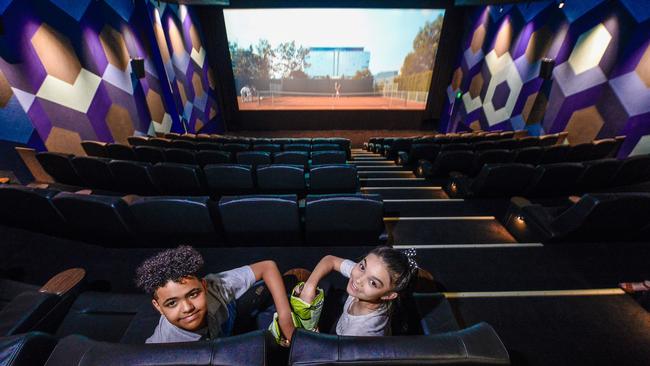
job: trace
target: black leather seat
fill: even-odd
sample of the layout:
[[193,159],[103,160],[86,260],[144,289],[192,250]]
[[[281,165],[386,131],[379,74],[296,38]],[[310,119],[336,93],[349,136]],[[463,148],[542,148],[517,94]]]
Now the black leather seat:
[[517,148],[522,148],[535,146],[539,146],[540,142],[539,138],[532,136],[527,136],[521,138],[517,140]]
[[310,138],[292,138],[291,141],[292,144],[305,145],[311,145],[312,143],[312,139]]
[[539,145],[542,147],[552,146],[558,143],[559,134],[548,134],[539,137]]
[[337,144],[325,143],[321,143],[319,144],[312,144],[311,149],[311,151],[336,151],[341,150],[339,145]]
[[282,146],[279,144],[273,144],[267,143],[265,144],[254,144],[253,147],[253,151],[263,151],[271,153],[278,152],[282,151]]
[[525,223],[533,226],[533,230],[545,240],[558,241],[567,241],[572,240],[598,242],[608,241],[641,240],[647,239],[640,235],[644,227],[650,223],[650,193],[612,193],[610,194],[585,194],[574,204],[565,209],[547,208],[537,205],[524,205],[521,209]]
[[196,144],[196,148],[198,151],[205,150],[214,151],[218,151],[222,150],[222,144],[214,142],[200,142]]
[[476,151],[492,150],[497,149],[497,146],[496,141],[479,141],[473,145],[473,149]]
[[568,155],[572,147],[568,145],[552,145],[554,146],[545,147],[544,152],[538,164],[549,164],[566,162],[568,159]]
[[513,161],[517,163],[537,165],[541,159],[544,152],[543,148],[539,147],[529,147],[515,150],[514,157]]
[[171,365],[199,365],[214,366],[227,365],[240,366],[268,365],[267,354],[268,349],[273,347],[270,335],[261,331],[231,337],[219,338],[209,341],[203,341],[168,344],[150,344],[130,345],[95,341],[79,335],[71,335],[61,340],[54,349],[45,366],[78,366],[93,365],[97,366],[142,365],[156,366]]
[[217,164],[213,165],[207,165],[203,168],[209,190],[211,195],[242,194],[252,193],[255,187],[254,183],[252,167],[248,165],[230,164]]
[[646,181],[650,179],[650,155],[636,155],[638,156],[627,157],[623,162],[612,183],[612,186],[620,186],[636,184]]
[[304,151],[308,152],[311,151],[311,146],[310,144],[306,144],[290,143],[292,144],[287,144],[283,145],[284,151]]
[[106,144],[106,148],[109,158],[119,160],[136,160],[135,154],[133,150],[130,146],[120,144],[112,143],[107,145]]
[[107,144],[103,142],[93,141],[82,141],[81,144],[82,147],[88,156],[103,157],[108,157]]
[[311,153],[311,165],[328,164],[345,164],[347,161],[347,154],[342,151],[316,151]]
[[572,146],[569,152],[567,157],[568,161],[575,162],[579,162],[591,160],[591,157],[595,154],[593,153],[594,147],[593,143],[589,142],[590,143],[585,143],[579,144]]
[[[76,194],[67,192],[61,192],[53,198],[54,204],[64,217],[73,237],[79,237],[93,241],[98,241],[102,242],[106,239],[115,239],[130,238],[133,231],[133,221],[126,202],[121,197],[111,196]],[[119,246],[118,242],[112,242],[111,244]]]
[[35,155],[37,159],[47,173],[57,182],[70,185],[81,185],[81,179],[77,174],[72,164],[73,155],[51,152],[40,152]]
[[354,193],[358,191],[359,187],[359,180],[356,166],[345,164],[333,164],[316,166],[311,168],[309,178],[309,193]]
[[497,149],[506,149],[511,150],[517,148],[517,140],[516,140],[512,138],[507,138],[503,139],[504,138],[497,140],[494,141],[494,148]]
[[261,165],[257,167],[256,173],[258,190],[262,193],[285,193],[304,194],[306,190],[305,171],[304,166],[300,165],[275,164],[271,165]]
[[479,172],[485,164],[507,163],[513,161],[514,153],[510,150],[484,150],[480,151],[476,151],[473,164],[474,166],[472,174],[473,176],[479,173]]
[[439,144],[421,143],[413,143],[407,155],[406,153],[399,152],[398,163],[405,166],[414,167],[416,166],[419,160],[423,160],[434,161],[440,151],[441,147]]
[[472,145],[468,143],[449,143],[441,145],[441,152],[444,151],[469,151],[473,150],[473,145]]
[[224,143],[222,147],[223,151],[227,151],[232,153],[235,154],[239,152],[249,151],[250,150],[250,146],[249,144],[237,143]]
[[589,160],[603,159],[613,155],[617,143],[614,138],[604,138],[606,139],[597,140],[593,142],[593,146],[592,153]]
[[108,163],[116,185],[116,190],[120,192],[144,195],[152,195],[160,193],[159,187],[155,184],[153,176],[153,164],[134,161],[113,160]]
[[293,337],[289,358],[289,365],[302,366],[365,365],[510,365],[508,352],[493,328],[486,323],[480,323],[466,329],[433,335],[425,336],[363,337],[335,336],[298,329]]
[[266,165],[271,164],[271,153],[264,151],[248,151],[244,152],[238,152],[236,155],[236,160],[238,164],[249,165],[254,167],[258,165]]
[[303,165],[306,169],[309,159],[309,153],[304,151],[287,151],[283,152],[277,152],[273,154],[273,162],[279,164]]
[[64,218],[53,203],[52,198],[60,192],[54,190],[33,188],[17,185],[0,185],[0,221],[2,224],[36,231],[50,233],[62,231],[65,222]]
[[207,186],[202,169],[196,165],[173,163],[159,163],[153,166],[153,176],[157,185],[161,190],[163,194],[172,195],[207,195]]
[[555,197],[575,193],[577,189],[578,180],[581,176],[584,170],[583,164],[578,163],[559,163],[555,164],[550,164],[540,165],[536,167],[536,172],[531,185],[524,195],[528,197]]
[[109,166],[110,159],[93,157],[73,157],[72,162],[74,168],[81,180],[83,186],[89,188],[108,190],[115,190],[115,183],[111,172]]
[[143,136],[129,136],[128,138],[127,136],[127,140],[130,146],[136,146],[147,145],[148,143],[148,138]]
[[447,177],[452,172],[459,172],[468,175],[473,172],[474,162],[474,155],[473,151],[461,150],[459,151],[442,151],[437,155],[436,159],[433,163],[426,161],[421,161],[418,165],[417,171],[419,176],[432,177]]
[[0,337],[0,365],[5,366],[26,366],[43,365],[49,357],[57,342],[56,338],[47,334],[39,332],[32,332],[6,337]]
[[123,199],[127,201],[135,223],[135,228],[141,239],[148,242],[152,245],[158,246],[162,244],[178,245],[179,243],[206,244],[214,244],[219,237],[216,227],[221,227],[218,223],[218,213],[215,202],[211,201],[209,197],[189,197],[171,196],[149,197],[128,196]]
[[230,152],[222,151],[201,150],[197,151],[195,156],[196,160],[199,165],[204,166],[211,164],[224,164],[232,162],[232,156]]
[[171,141],[168,147],[179,149],[192,150],[192,151],[197,149],[196,143],[195,143],[191,141],[179,140],[175,140]]
[[175,148],[170,149],[165,149],[164,154],[167,162],[187,164],[195,165],[197,162],[194,150]]
[[392,143],[385,153],[386,158],[392,160],[397,160],[399,152],[409,152],[411,148],[412,143],[412,139],[408,138],[396,138]]
[[530,184],[536,171],[534,166],[525,164],[515,163],[509,163],[505,164],[485,164],[474,180],[462,175],[453,175],[447,190],[451,196],[472,197],[508,197],[522,194],[526,191]]
[[607,158],[609,159],[604,159],[589,161],[583,163],[584,169],[582,174],[577,183],[578,187],[581,192],[588,192],[595,190],[603,189],[609,187],[615,176],[622,162],[613,158]]
[[363,195],[359,194],[353,195],[308,195],[306,200],[305,217],[305,233],[307,243],[313,245],[375,245],[380,243],[380,237],[384,231],[383,214],[383,202],[380,195]]
[[224,196],[219,202],[219,209],[227,241],[232,244],[274,244],[281,245],[302,243],[302,236],[297,199],[296,195],[254,195],[250,196]]
[[162,138],[149,138],[147,146],[162,148],[168,148],[172,147],[172,142],[175,141],[181,141],[179,140],[170,140]]
[[159,147],[149,146],[137,146],[133,148],[137,160],[143,162],[147,162],[153,164],[155,164],[166,161],[166,159],[163,148]]

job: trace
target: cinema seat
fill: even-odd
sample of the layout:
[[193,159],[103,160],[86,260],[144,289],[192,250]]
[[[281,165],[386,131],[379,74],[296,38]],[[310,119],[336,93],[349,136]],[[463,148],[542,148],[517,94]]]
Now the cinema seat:
[[201,166],[205,166],[211,164],[224,164],[232,162],[232,157],[230,152],[205,150],[201,150],[196,152],[195,156],[197,163]]
[[317,165],[324,164],[345,164],[347,161],[347,156],[345,152],[341,151],[316,151],[311,153],[311,166]]
[[73,237],[94,241],[119,240],[114,242],[107,242],[115,246],[120,246],[122,239],[130,238],[133,232],[133,221],[126,202],[121,197],[111,196],[78,194],[66,192],[61,192],[53,198],[53,203],[66,220],[66,226]]
[[60,192],[55,190],[34,188],[17,185],[0,185],[0,221],[4,225],[26,229],[46,233],[56,233],[62,231],[65,221],[63,217],[52,201],[52,198]]
[[177,245],[181,243],[202,244],[214,244],[220,237],[215,229],[215,224],[218,220],[218,214],[215,202],[204,196],[197,197],[175,196],[142,197],[136,196],[128,196],[124,198],[133,217],[135,230],[142,241],[147,243],[151,246],[159,246],[164,244]]
[[472,151],[473,149],[473,145],[468,143],[449,143],[441,145],[441,152],[444,151]]
[[433,161],[435,160],[441,148],[440,144],[429,144],[413,143],[408,153],[400,152],[398,158],[398,164],[405,166],[411,167],[415,167],[418,161],[422,159],[424,160]]
[[552,145],[554,146],[545,147],[544,152],[538,164],[547,164],[560,163],[568,161],[568,156],[572,146],[566,145]]
[[428,161],[421,160],[418,164],[417,172],[418,176],[431,177],[447,177],[452,172],[457,172],[469,175],[473,172],[474,166],[474,154],[472,151],[462,150],[460,151],[441,151],[437,156],[434,162],[432,163]]
[[577,183],[581,176],[584,170],[583,164],[578,163],[558,163],[541,165],[536,167],[536,171],[529,189],[525,192],[524,196],[529,197],[554,197],[576,193],[578,187]]
[[578,188],[580,192],[591,192],[589,191],[604,189],[610,186],[622,162],[613,158],[606,158],[608,159],[592,160],[594,161],[583,162],[584,170],[577,183]]
[[136,160],[142,162],[147,162],[153,164],[167,161],[166,159],[163,148],[159,147],[149,146],[137,146],[133,148],[136,158]]
[[345,164],[331,164],[325,165],[315,166],[311,168],[309,178],[309,193],[354,193],[358,191],[359,187],[359,180],[356,166]]
[[608,138],[599,140],[593,142],[593,146],[592,153],[589,160],[603,159],[613,155],[617,143],[615,139],[611,138]]
[[107,144],[103,142],[93,141],[82,141],[81,146],[88,156],[103,157],[108,157]]
[[306,242],[311,245],[378,245],[381,241],[381,236],[384,230],[383,215],[383,202],[380,195],[342,194],[332,195],[308,195],[306,199],[305,218],[305,228]]
[[534,166],[525,164],[515,163],[508,163],[504,164],[485,164],[475,178],[470,178],[464,175],[456,173],[451,173],[451,178],[447,187],[447,192],[453,197],[509,197],[523,194],[529,186],[536,171]]
[[266,245],[270,244],[285,245],[294,245],[302,242],[302,236],[298,206],[297,195],[263,195],[241,196],[223,196],[219,202],[219,211],[227,241],[231,244],[257,244]]
[[109,190],[115,190],[115,183],[111,172],[109,166],[110,159],[94,157],[83,157],[79,156],[72,159],[72,164],[74,168],[81,180],[83,187],[96,189]]
[[264,165],[271,164],[271,153],[264,151],[248,151],[244,152],[238,152],[236,155],[236,160],[238,164],[249,165],[255,167],[258,165]]
[[[518,198],[511,201],[512,205],[508,212],[510,216],[519,215],[531,233],[539,239],[546,241],[583,241],[596,242],[642,240],[646,239],[641,234],[642,230],[650,223],[650,193],[600,193],[598,194],[585,194],[568,207],[546,207],[539,205],[535,205],[524,199]],[[510,230],[516,236],[518,230]]]
[[572,146],[568,154],[567,160],[573,162],[579,162],[591,160],[591,159],[594,154],[594,147],[593,143],[589,142],[590,143],[585,143],[579,144]]
[[539,137],[539,146],[543,147],[552,146],[558,143],[559,135],[560,134],[546,134],[548,135],[543,135]]
[[227,151],[232,153],[235,154],[239,152],[249,151],[250,150],[250,146],[249,144],[237,143],[227,143],[223,144],[222,149],[223,151]]
[[189,164],[193,165],[197,164],[195,153],[193,150],[176,148],[169,149],[165,149],[164,152],[165,157],[165,161],[175,163]]
[[213,165],[206,165],[203,169],[210,194],[214,196],[219,196],[229,194],[245,194],[254,192],[255,187],[254,183],[252,167],[248,165],[230,164],[217,164]]
[[78,186],[81,185],[81,180],[77,174],[72,164],[72,159],[73,155],[53,152],[40,152],[35,155],[37,159],[47,173],[54,178],[56,182],[65,184]]
[[222,150],[222,144],[217,143],[213,142],[200,142],[196,144],[196,150],[200,151],[205,150],[214,151],[218,151]]
[[473,146],[474,151],[476,151],[493,150],[497,148],[496,145],[496,141],[482,141],[475,143]]
[[287,151],[283,152],[279,152],[273,153],[273,163],[280,164],[301,165],[307,168],[309,160],[309,153],[304,151]]
[[514,156],[513,161],[517,163],[536,165],[539,163],[544,152],[543,148],[539,147],[530,147],[526,148],[519,149],[514,151]]
[[258,166],[256,171],[257,183],[257,188],[260,193],[285,193],[304,194],[306,190],[305,171],[303,165],[273,164],[271,165],[262,165]]
[[291,140],[291,144],[306,145],[311,145],[312,143],[312,139],[310,138],[292,138]]
[[167,147],[172,148],[179,149],[192,150],[196,150],[197,146],[195,142],[182,140],[172,140]]
[[143,136],[129,136],[128,138],[127,136],[127,140],[130,146],[136,146],[147,145],[148,143],[148,138]]
[[523,148],[527,147],[538,146],[540,145],[540,141],[538,137],[531,136],[527,136],[521,138],[517,140],[517,148]]
[[271,153],[278,152],[282,151],[282,146],[278,144],[272,144],[268,143],[266,144],[254,144],[253,147],[253,151],[263,151]]
[[298,329],[293,337],[289,356],[289,365],[297,366],[370,365],[509,365],[510,361],[506,348],[493,328],[486,323],[479,323],[466,329],[433,335],[368,337],[335,336]]
[[196,165],[173,163],[159,163],[153,166],[153,175],[156,185],[160,188],[162,193],[168,195],[187,195],[194,196],[207,194],[207,186],[202,169]]
[[116,144],[108,144],[106,147],[109,158],[119,160],[136,160],[135,154],[133,150],[130,146],[120,144]]
[[517,140],[516,140],[512,138],[506,138],[508,139],[503,139],[495,140],[494,143],[494,149],[506,149],[510,150],[518,148],[517,147]]
[[40,332],[31,332],[27,333],[5,337],[0,337],[0,365],[5,366],[25,366],[44,365],[57,342],[56,337]]
[[639,155],[635,156],[629,157],[622,161],[621,166],[612,182],[612,186],[622,186],[640,183],[650,179],[650,155]]
[[170,140],[162,138],[158,138],[154,137],[149,139],[147,145],[148,146],[162,148],[171,148],[172,146],[172,142],[175,141],[182,141],[180,140]]
[[160,188],[155,184],[153,176],[153,164],[134,161],[113,160],[109,162],[109,168],[115,181],[116,185],[114,190],[125,193],[144,195],[152,195],[160,193]]
[[473,170],[471,174],[473,176],[479,173],[479,172],[485,164],[507,163],[512,161],[514,157],[514,153],[510,150],[484,150],[480,151],[476,151],[474,155]]
[[309,144],[302,144],[293,143],[289,144],[285,144],[283,147],[284,151],[303,151],[307,152],[311,151],[311,145]]
[[322,144],[312,144],[311,147],[311,151],[335,151],[342,150],[338,144],[324,143],[320,143]]

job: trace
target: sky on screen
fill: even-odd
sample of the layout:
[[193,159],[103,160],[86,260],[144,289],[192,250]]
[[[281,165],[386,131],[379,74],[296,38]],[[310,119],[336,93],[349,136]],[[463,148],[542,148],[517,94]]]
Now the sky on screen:
[[308,47],[361,47],[370,52],[370,71],[374,74],[384,71],[399,71],[405,56],[412,50],[412,40],[427,21],[433,21],[440,15],[444,16],[444,10],[440,9],[225,9],[224,13],[228,38],[229,42],[237,42],[240,47],[246,47],[257,44],[259,39],[267,39],[274,48],[280,43],[295,40],[297,45]]

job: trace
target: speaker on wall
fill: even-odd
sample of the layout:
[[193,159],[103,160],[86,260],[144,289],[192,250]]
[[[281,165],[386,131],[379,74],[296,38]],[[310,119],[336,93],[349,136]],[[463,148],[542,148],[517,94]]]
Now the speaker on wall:
[[545,58],[541,60],[541,64],[540,68],[539,77],[543,79],[548,80],[552,78],[552,75],[553,69],[555,65],[555,59]]
[[140,58],[135,58],[131,60],[131,65],[132,73],[139,79],[144,78],[145,74],[144,61],[144,59]]

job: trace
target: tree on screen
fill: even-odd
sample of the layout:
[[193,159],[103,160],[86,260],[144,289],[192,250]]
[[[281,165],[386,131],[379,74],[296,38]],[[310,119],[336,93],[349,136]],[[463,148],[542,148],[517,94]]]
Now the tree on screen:
[[235,42],[230,43],[229,46],[233,68],[234,77],[241,80],[248,79],[270,79],[273,71],[272,65],[275,54],[273,49],[267,40],[261,39],[255,47],[251,45],[247,48],[242,48]]
[[420,30],[413,41],[413,49],[405,58],[400,72],[400,76],[410,75],[424,72],[432,70],[442,29],[443,17],[441,15],[432,22],[426,22],[424,26]]
[[372,78],[373,76],[369,69],[367,68],[365,68],[361,70],[357,70],[354,76],[352,76],[352,79],[355,80],[359,80],[368,78]]
[[[274,72],[282,78],[291,78],[292,75],[300,75],[304,74],[304,69],[310,66],[310,64],[306,62],[306,58],[309,53],[309,48],[305,48],[301,46],[297,47],[294,40],[290,42],[284,42],[279,44],[275,49],[275,53]],[[302,74],[296,72],[298,71],[302,72]]]

